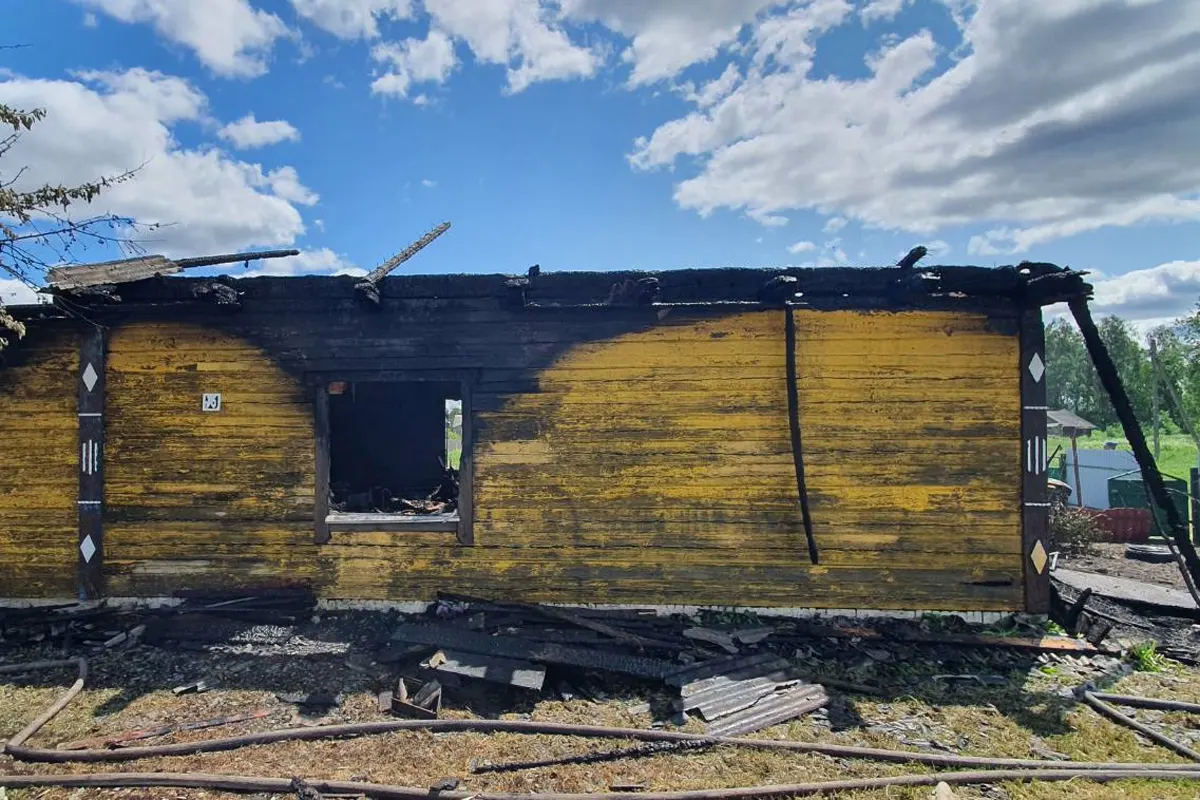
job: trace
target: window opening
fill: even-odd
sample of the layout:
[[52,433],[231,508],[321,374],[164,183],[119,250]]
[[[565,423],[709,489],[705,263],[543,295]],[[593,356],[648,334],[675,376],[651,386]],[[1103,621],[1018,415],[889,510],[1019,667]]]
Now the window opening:
[[395,517],[412,517],[414,522],[435,518],[457,520],[462,432],[462,397],[459,383],[427,381],[391,382],[366,381],[354,382],[339,381],[328,384],[330,504],[331,518],[344,514],[380,514]]

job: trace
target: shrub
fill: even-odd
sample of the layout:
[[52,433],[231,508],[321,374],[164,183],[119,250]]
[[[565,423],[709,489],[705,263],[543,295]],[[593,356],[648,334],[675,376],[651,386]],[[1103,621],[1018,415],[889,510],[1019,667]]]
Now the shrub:
[[1050,551],[1057,550],[1068,555],[1085,555],[1092,552],[1095,543],[1101,539],[1103,532],[1092,515],[1084,509],[1058,504],[1051,507],[1049,526]]

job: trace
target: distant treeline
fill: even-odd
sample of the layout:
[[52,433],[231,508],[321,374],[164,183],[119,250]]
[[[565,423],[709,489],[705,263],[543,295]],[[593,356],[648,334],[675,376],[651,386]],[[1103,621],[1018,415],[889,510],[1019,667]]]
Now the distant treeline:
[[[1116,365],[1139,420],[1147,427],[1153,422],[1154,374],[1148,343],[1153,338],[1157,349],[1157,359],[1166,378],[1174,387],[1192,424],[1200,426],[1200,304],[1196,311],[1172,325],[1156,328],[1144,340],[1130,323],[1116,316],[1108,316],[1097,322],[1100,332]],[[1068,319],[1060,318],[1046,326],[1046,350],[1048,402],[1051,408],[1068,409],[1098,426],[1107,427],[1117,422],[1114,410],[1099,382],[1080,334]],[[1186,428],[1164,389],[1160,391],[1161,420],[1169,427]]]

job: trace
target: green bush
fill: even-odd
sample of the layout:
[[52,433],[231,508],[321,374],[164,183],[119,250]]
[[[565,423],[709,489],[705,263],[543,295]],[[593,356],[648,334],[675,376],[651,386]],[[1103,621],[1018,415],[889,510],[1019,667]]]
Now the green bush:
[[1102,538],[1103,532],[1092,515],[1084,509],[1056,503],[1051,508],[1049,525],[1050,551],[1058,551],[1067,555],[1087,555],[1093,551],[1095,543]]

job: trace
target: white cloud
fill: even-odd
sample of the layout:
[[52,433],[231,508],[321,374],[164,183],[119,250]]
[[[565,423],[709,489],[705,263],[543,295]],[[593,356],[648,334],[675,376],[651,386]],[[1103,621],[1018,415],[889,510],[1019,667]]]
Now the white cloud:
[[621,59],[633,65],[629,84],[641,85],[673,77],[688,66],[710,60],[723,48],[735,43],[740,32],[765,8],[783,4],[783,0],[620,0],[560,0],[564,16],[578,22],[598,22],[632,40]]
[[301,138],[299,131],[289,123],[283,120],[263,121],[256,120],[254,114],[250,113],[238,120],[222,127],[218,133],[219,137],[230,142],[236,149],[248,149],[266,146],[286,141],[297,141]]
[[[1160,326],[1172,324],[1175,320],[1193,313],[1200,298],[1200,261],[1175,261],[1109,278],[1094,274],[1088,277],[1094,288],[1094,298],[1090,305],[1095,316],[1115,315],[1132,323],[1143,335]],[[1065,303],[1045,308],[1044,315],[1047,320],[1062,317],[1074,321]]]
[[816,251],[816,244],[811,241],[799,241],[788,247],[788,252],[794,254],[805,252]]
[[1095,289],[1092,305],[1096,312],[1114,314],[1132,320],[1142,320],[1158,318],[1176,318],[1191,313],[1200,297],[1200,260],[1194,261],[1174,261],[1143,270],[1135,270],[1119,276],[1093,281]]
[[[0,278],[0,306],[11,305],[25,305],[44,302],[44,298],[38,294],[25,283],[16,279]],[[0,338],[12,338],[11,334],[7,333],[5,329],[0,328]]]
[[437,182],[433,180],[429,179],[423,179],[421,182],[422,186],[428,188],[433,188],[437,186]]
[[928,252],[928,256],[934,258],[940,258],[949,254],[953,250],[950,244],[942,240],[934,240],[925,243]]
[[823,232],[829,234],[833,234],[838,232],[845,228],[849,221],[844,218],[845,217],[835,216],[828,219],[823,228]]
[[395,20],[407,20],[413,15],[411,0],[290,0],[297,14],[307,19],[315,25],[342,39],[372,39],[379,36],[378,20],[384,18]]
[[142,166],[132,180],[111,187],[84,209],[72,209],[79,214],[113,213],[163,227],[143,235],[146,250],[179,256],[291,244],[305,229],[295,203],[313,203],[317,196],[302,185],[294,168],[285,166],[266,172],[259,165],[237,160],[215,147],[182,148],[172,132],[176,125],[201,122],[206,116],[206,97],[185,80],[136,68],[122,73],[84,73],[74,81],[29,79],[19,76],[0,81],[0,102],[22,108],[45,107],[48,116],[22,137],[5,157],[5,162],[29,167],[14,188],[26,189],[47,184],[75,185]]
[[746,214],[749,218],[763,226],[770,228],[786,226],[790,221],[786,216],[756,211],[751,211]]
[[82,22],[85,27],[90,28],[94,28],[98,27],[99,23],[97,16],[94,13],[88,12],[84,14]]
[[124,23],[151,23],[160,36],[189,48],[212,72],[225,77],[257,77],[267,70],[266,62],[275,41],[289,32],[280,18],[267,12],[253,8],[247,0],[76,0],[86,7],[97,9]]
[[842,216],[872,227],[928,234],[945,227],[987,225],[970,247],[977,254],[1023,251],[1048,241],[1104,227],[1200,219],[1200,150],[1194,146],[1200,122],[1200,50],[1200,4],[1188,0],[979,0],[971,13],[958,3],[963,40],[960,57],[939,75],[938,56],[958,41],[937,42],[928,30],[894,41],[867,58],[868,75],[853,80],[811,73],[813,51],[823,31],[845,19],[836,0],[818,0],[779,16],[758,18],[747,51],[754,68],[720,100],[704,108],[695,96],[694,109],[636,140],[629,159],[636,169],[697,168],[676,185],[675,202],[705,215],[721,207],[743,211],[753,217],[803,209]]
[[250,277],[271,276],[282,277],[306,275],[345,275],[362,276],[368,272],[356,266],[344,256],[328,248],[302,250],[298,256],[253,262],[250,270],[238,273],[231,273],[235,277]]
[[519,93],[535,82],[593,76],[602,62],[599,54],[588,48],[574,44],[555,18],[552,8],[542,6],[540,0],[490,0],[484,3],[473,0],[425,0],[426,8],[438,25],[454,37],[466,42],[478,62],[507,66],[508,93]]
[[447,79],[458,62],[451,39],[442,31],[433,28],[425,39],[410,38],[396,44],[388,43],[377,45],[371,51],[372,59],[389,64],[391,71],[374,80],[371,85],[372,93],[402,97],[406,97],[413,82],[429,82],[440,84]]
[[889,20],[897,16],[906,4],[913,0],[871,0],[860,10],[859,15],[865,25],[876,21]]
[[293,166],[283,166],[271,171],[263,173],[257,164],[247,168],[249,180],[253,185],[269,187],[276,196],[290,202],[308,206],[315,205],[319,200],[319,196],[301,183],[298,173]]
[[687,94],[687,99],[701,108],[707,108],[724,98],[734,89],[741,77],[741,73],[736,65],[731,63],[718,78],[714,79],[696,90],[690,84],[686,84]]

